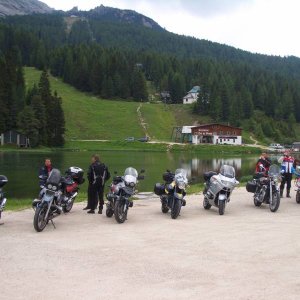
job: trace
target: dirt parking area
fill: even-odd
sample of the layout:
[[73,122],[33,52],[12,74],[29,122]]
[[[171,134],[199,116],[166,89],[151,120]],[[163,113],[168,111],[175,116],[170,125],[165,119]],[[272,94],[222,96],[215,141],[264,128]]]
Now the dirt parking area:
[[50,223],[42,233],[35,232],[32,222],[33,218],[33,210],[26,210],[19,212],[4,212],[3,217],[4,225],[0,227],[0,264],[1,274],[0,299],[134,299],[254,299],[300,299],[300,205],[296,204],[294,191],[291,199],[283,198],[278,212],[272,214],[266,205],[257,209],[253,204],[252,195],[247,193],[243,187],[235,190],[224,216],[219,216],[215,207],[208,211],[202,208],[203,195],[187,196],[187,206],[183,207],[180,217],[176,220],[172,220],[169,214],[162,214],[160,210],[160,200],[155,196],[135,202],[134,207],[129,210],[128,220],[123,224],[117,224],[113,218],[109,219],[104,215],[90,215],[83,211],[84,203],[76,204],[71,213],[55,218],[56,230]]

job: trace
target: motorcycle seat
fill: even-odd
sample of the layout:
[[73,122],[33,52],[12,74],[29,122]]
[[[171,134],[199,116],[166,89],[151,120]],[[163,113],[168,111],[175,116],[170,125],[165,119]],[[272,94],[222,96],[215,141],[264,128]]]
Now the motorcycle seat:
[[203,175],[205,181],[209,181],[212,176],[217,175],[217,173],[212,171],[208,171],[210,172],[205,172]]
[[266,174],[262,172],[258,172],[253,175],[253,179],[259,179],[263,177],[267,177],[264,175]]

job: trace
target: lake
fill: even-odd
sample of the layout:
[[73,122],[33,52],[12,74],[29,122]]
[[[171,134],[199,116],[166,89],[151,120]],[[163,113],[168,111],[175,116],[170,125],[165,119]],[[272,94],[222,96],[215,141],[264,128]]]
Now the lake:
[[[194,178],[196,183],[203,182],[202,175],[204,171],[214,170],[217,171],[223,163],[234,166],[237,173],[237,179],[252,174],[257,160],[257,156],[232,156],[220,157],[208,155],[187,153],[143,152],[109,151],[101,152],[101,159],[109,168],[112,176],[115,170],[122,175],[124,171],[130,165],[138,170],[145,169],[145,180],[139,182],[139,191],[152,191],[155,183],[162,181],[162,173],[167,169],[174,170],[178,168],[183,168],[187,170],[189,178]],[[64,172],[69,166],[78,166],[85,170],[85,178],[92,152],[82,152],[53,152],[49,153],[23,152],[0,152],[0,173],[8,176],[9,182],[4,189],[8,198],[27,199],[35,198],[39,191],[38,182],[38,174],[39,168],[43,165],[45,157],[50,157],[54,166]],[[87,181],[81,187],[82,191],[86,192],[87,186]]]

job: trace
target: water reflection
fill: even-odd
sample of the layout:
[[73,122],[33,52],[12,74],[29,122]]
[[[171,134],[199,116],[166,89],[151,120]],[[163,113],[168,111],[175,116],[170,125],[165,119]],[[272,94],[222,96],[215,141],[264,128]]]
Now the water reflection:
[[[101,158],[109,168],[112,175],[115,170],[120,174],[123,174],[124,170],[129,166],[135,167],[138,171],[144,168],[146,171],[145,176],[145,180],[140,182],[139,191],[152,191],[155,182],[162,181],[162,173],[167,169],[174,170],[178,168],[183,168],[187,170],[189,178],[195,178],[195,182],[203,182],[202,173],[211,170],[218,171],[222,164],[232,165],[236,170],[238,180],[243,176],[253,174],[254,168],[258,157],[241,156],[243,157],[226,157],[207,155],[201,155],[186,153],[155,153],[143,152],[107,151],[100,153]],[[63,171],[72,166],[78,166],[84,169],[86,174],[92,152],[54,152],[49,154],[25,152],[3,153],[0,152],[0,174],[4,174],[8,177],[9,182],[5,189],[8,197],[13,198],[34,198],[38,192],[38,173],[39,167],[43,164],[45,157],[50,156],[55,167]],[[87,188],[87,182],[81,187],[84,192]]]

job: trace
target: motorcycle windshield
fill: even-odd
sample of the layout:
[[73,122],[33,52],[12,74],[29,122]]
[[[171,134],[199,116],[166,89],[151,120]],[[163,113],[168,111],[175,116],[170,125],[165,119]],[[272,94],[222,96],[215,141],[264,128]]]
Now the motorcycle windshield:
[[272,177],[276,177],[280,175],[281,171],[281,170],[279,166],[274,164],[275,165],[271,165],[269,169],[268,175]]
[[232,166],[224,165],[222,166],[221,166],[220,170],[220,174],[225,177],[230,178],[235,178],[235,170]]
[[137,178],[138,177],[138,173],[136,169],[132,167],[128,167],[125,171],[124,173],[124,177],[128,175],[132,176]]
[[50,173],[48,178],[46,184],[57,185],[55,186],[59,185],[59,184],[61,180],[61,172],[57,169],[53,169]]
[[187,178],[187,174],[186,170],[182,169],[177,169],[175,172],[175,180],[177,184],[181,189],[185,188],[185,186],[188,182]]

